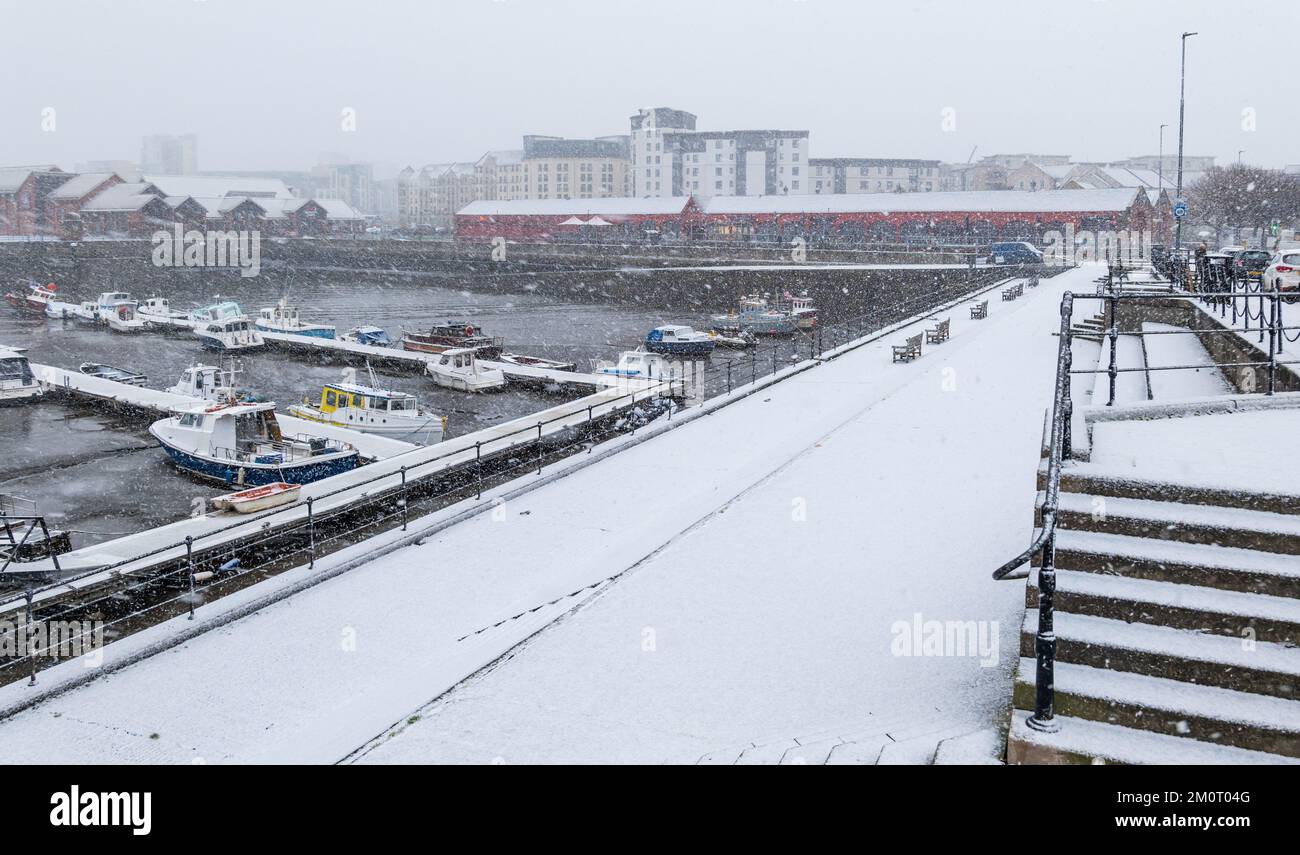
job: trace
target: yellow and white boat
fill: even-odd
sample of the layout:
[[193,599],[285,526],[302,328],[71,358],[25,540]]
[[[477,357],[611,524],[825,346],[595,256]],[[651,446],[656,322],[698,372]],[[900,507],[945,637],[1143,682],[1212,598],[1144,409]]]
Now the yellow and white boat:
[[414,443],[429,445],[442,441],[446,428],[446,418],[421,409],[415,396],[408,393],[349,383],[336,383],[324,385],[318,402],[305,401],[288,407],[288,413],[296,417]]

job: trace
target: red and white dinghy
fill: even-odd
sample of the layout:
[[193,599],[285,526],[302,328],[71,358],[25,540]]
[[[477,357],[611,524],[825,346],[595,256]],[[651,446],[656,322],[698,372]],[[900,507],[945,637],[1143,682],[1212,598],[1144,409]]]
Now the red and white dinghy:
[[219,510],[229,510],[239,513],[251,513],[282,505],[291,504],[299,500],[302,485],[278,482],[216,497],[210,501]]
[[16,289],[4,294],[4,299],[13,307],[21,312],[33,314],[44,314],[47,306],[57,298],[55,283],[45,286],[32,282],[25,283],[25,289]]

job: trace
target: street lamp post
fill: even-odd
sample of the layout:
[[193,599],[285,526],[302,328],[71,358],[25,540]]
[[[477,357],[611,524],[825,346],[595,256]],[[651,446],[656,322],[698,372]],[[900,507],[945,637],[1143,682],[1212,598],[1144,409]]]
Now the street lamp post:
[[1159,124],[1159,140],[1158,163],[1158,193],[1163,190],[1163,131],[1169,125],[1165,124]]
[[[1185,73],[1186,39],[1198,33],[1192,32],[1184,32],[1181,37],[1180,89],[1178,159],[1176,193],[1176,200],[1181,200],[1182,196],[1185,104]],[[1182,217],[1178,217],[1176,221],[1175,244],[1175,254],[1181,249],[1181,241]]]

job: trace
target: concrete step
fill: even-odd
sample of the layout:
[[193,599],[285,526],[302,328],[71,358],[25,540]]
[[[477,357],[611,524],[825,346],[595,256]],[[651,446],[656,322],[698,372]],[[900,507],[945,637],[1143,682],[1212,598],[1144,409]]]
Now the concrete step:
[[[1055,606],[1060,612],[1170,627],[1229,637],[1293,645],[1300,644],[1300,600],[1174,583],[1087,572],[1058,568]],[[1036,609],[1038,602],[1038,570],[1032,570],[1026,588],[1026,609]]]
[[1056,733],[1046,734],[1028,728],[1024,721],[1030,713],[1014,709],[1008,741],[1007,764],[1135,764],[1172,765],[1243,765],[1300,764],[1296,758],[1221,745],[1066,716],[1056,716],[1061,727]]
[[[1059,498],[1057,514],[1063,529],[1091,531],[1154,539],[1232,547],[1300,556],[1300,516],[1236,508],[1063,492]],[[1039,492],[1038,499],[1039,523],[1044,493]]]
[[[1300,701],[1285,699],[1061,662],[1053,670],[1056,714],[1206,742],[1300,758]],[[1014,692],[1014,706],[1023,710],[1033,710],[1035,685],[1035,661],[1025,657],[1019,664]]]
[[[1058,662],[1167,678],[1184,682],[1289,699],[1300,697],[1300,650],[1286,645],[1198,633],[1194,631],[1060,612],[1054,615]],[[1020,656],[1033,658],[1038,612],[1027,609],[1021,635]]]
[[[1300,493],[1288,493],[1256,492],[1212,487],[1203,485],[1136,478],[1131,471],[1080,461],[1070,461],[1064,466],[1060,485],[1062,493],[1079,493],[1098,496],[1152,500],[1194,505],[1206,505],[1224,508],[1236,508],[1289,515],[1300,515]],[[1039,466],[1037,478],[1038,490],[1046,490],[1046,461]]]
[[[1100,573],[1296,599],[1300,597],[1300,556],[1221,546],[1168,541],[1089,531],[1058,530],[1056,538],[1056,565],[1070,570]],[[1041,557],[1036,555],[1033,560],[1036,567]]]

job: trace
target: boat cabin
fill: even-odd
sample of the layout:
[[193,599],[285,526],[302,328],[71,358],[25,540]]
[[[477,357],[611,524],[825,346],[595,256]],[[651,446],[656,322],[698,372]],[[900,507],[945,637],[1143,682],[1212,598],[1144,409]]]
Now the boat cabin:
[[416,397],[407,393],[353,384],[340,383],[325,385],[322,390],[319,408],[322,412],[328,414],[339,410],[351,408],[413,414],[418,410]]
[[191,319],[201,321],[218,321],[230,318],[243,317],[243,312],[238,303],[231,301],[221,302],[204,308],[198,309],[191,313]]

